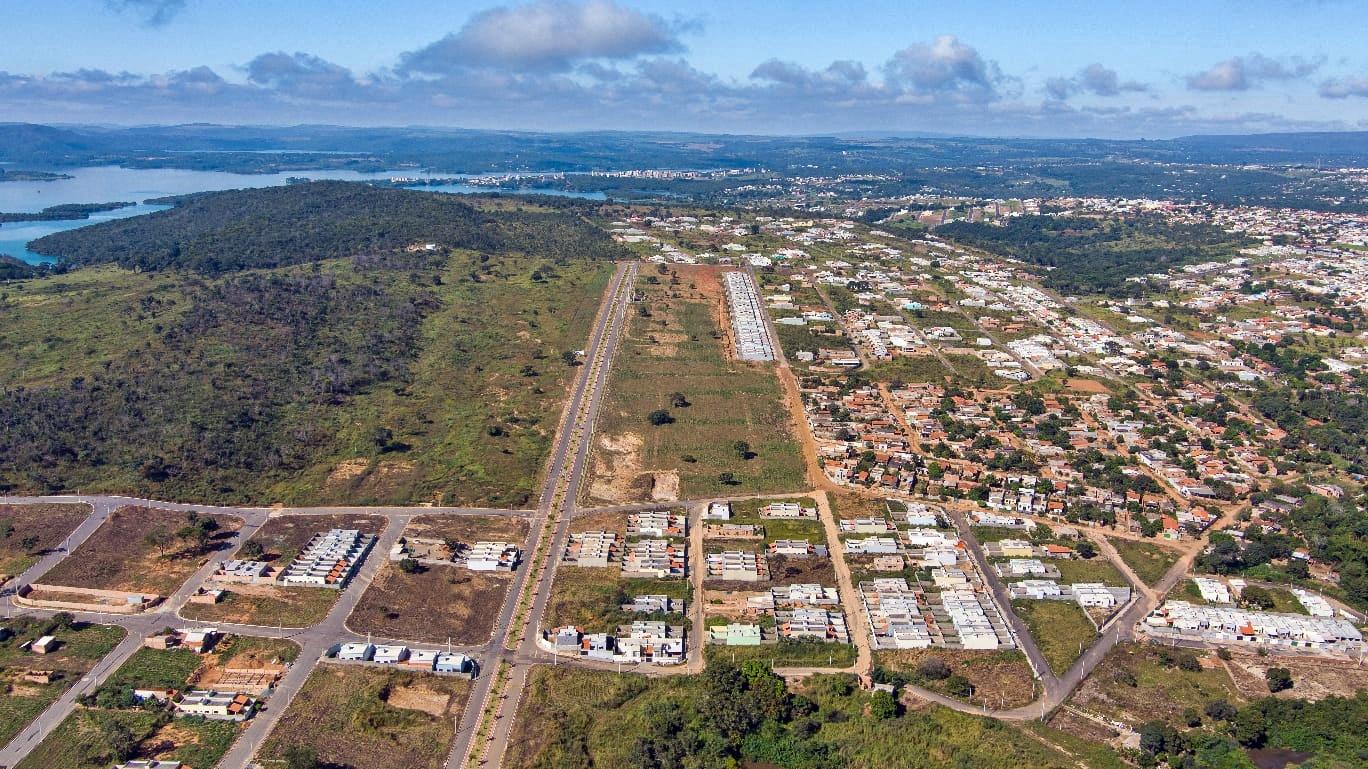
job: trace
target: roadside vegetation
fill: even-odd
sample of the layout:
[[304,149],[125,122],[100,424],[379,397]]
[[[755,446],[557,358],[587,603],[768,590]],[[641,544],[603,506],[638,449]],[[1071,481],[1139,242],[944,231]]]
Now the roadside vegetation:
[[1154,586],[1179,559],[1181,554],[1174,549],[1151,543],[1119,538],[1108,538],[1112,545],[1116,548],[1122,559],[1146,585]]

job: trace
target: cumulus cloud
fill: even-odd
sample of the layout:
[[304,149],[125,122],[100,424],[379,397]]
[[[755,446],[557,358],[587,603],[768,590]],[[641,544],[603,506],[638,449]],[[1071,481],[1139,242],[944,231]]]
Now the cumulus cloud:
[[1351,77],[1327,79],[1319,86],[1319,94],[1323,97],[1333,99],[1345,99],[1352,96],[1368,98],[1368,77]]
[[107,5],[113,10],[134,15],[140,18],[143,24],[153,27],[158,27],[167,24],[185,8],[187,0],[106,0]]
[[1099,63],[1092,63],[1082,69],[1072,77],[1055,77],[1047,80],[1044,87],[1049,98],[1062,101],[1080,93],[1086,93],[1101,97],[1113,97],[1128,92],[1149,92],[1149,85],[1135,81],[1122,81],[1117,72]]
[[611,0],[589,0],[580,3],[569,0],[537,0],[526,5],[497,7],[477,13],[461,29],[421,49],[402,55],[401,71],[437,76],[465,68],[488,67],[527,72],[552,72],[569,70],[578,63],[595,60],[629,60],[645,55],[671,53],[684,50],[678,36],[680,26],[655,15],[627,8]]
[[1299,57],[1283,60],[1271,58],[1258,53],[1254,53],[1247,56],[1235,57],[1219,62],[1208,69],[1188,76],[1186,80],[1188,89],[1199,91],[1245,91],[1264,81],[1292,80],[1304,78],[1315,72],[1323,64],[1323,59],[1310,60]]
[[291,97],[330,100],[364,98],[375,91],[365,86],[376,84],[374,80],[363,82],[348,69],[311,54],[300,52],[292,53],[275,52],[258,55],[246,65],[247,80],[251,83]]
[[997,88],[1003,79],[997,64],[986,61],[976,49],[952,35],[943,35],[926,44],[915,44],[897,52],[884,67],[885,77],[889,85],[902,90],[911,97],[951,98],[962,102],[980,103],[995,100],[999,96]]

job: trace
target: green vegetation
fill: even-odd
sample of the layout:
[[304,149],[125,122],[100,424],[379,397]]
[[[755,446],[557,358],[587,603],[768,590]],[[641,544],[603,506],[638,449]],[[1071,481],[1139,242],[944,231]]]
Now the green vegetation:
[[937,234],[970,246],[998,253],[1049,269],[1044,275],[1044,285],[1072,294],[1137,295],[1140,288],[1125,279],[1193,263],[1229,258],[1248,241],[1216,226],[1201,224],[1173,224],[1156,215],[1135,216],[1124,219],[1109,219],[1036,215],[1011,218],[999,226],[958,221],[936,229]]
[[38,504],[34,505],[0,505],[0,580],[19,575],[39,560],[43,553],[60,545],[92,512],[88,505]]
[[[115,647],[125,635],[120,627],[69,622],[69,615],[59,615],[50,620],[22,618],[8,621],[0,625],[0,744],[5,744]],[[19,648],[24,644],[47,634],[55,634],[61,643],[55,653],[40,656]],[[31,669],[52,670],[56,677],[49,684],[23,680],[24,673]]]
[[[652,491],[678,477],[678,497],[685,498],[790,491],[804,486],[804,466],[774,366],[729,360],[719,323],[717,272],[707,268],[678,268],[665,275],[644,271],[636,287],[641,298],[628,325],[628,333],[614,361],[602,419],[592,495],[602,498],[649,498]],[[734,447],[738,440],[747,443],[747,458],[741,458]],[[682,394],[688,406],[670,406],[675,393]],[[656,411],[666,411],[667,419],[656,419]]]
[[[8,422],[0,437],[0,490],[48,493],[66,489],[217,502],[356,503],[439,502],[521,506],[533,493],[573,368],[560,355],[582,347],[608,275],[607,266],[583,259],[615,253],[604,235],[562,212],[477,211],[447,196],[344,185],[305,185],[278,189],[205,195],[171,212],[117,222],[106,250],[78,257],[79,262],[126,261],[118,243],[138,251],[132,262],[143,269],[170,266],[159,257],[143,261],[149,243],[181,238],[201,226],[185,219],[195,207],[210,206],[204,227],[217,226],[186,254],[183,266],[211,273],[207,278],[179,272],[128,273],[107,268],[84,269],[19,285],[0,306],[0,351],[0,407]],[[379,242],[357,236],[352,227],[369,204],[397,217]],[[276,218],[308,209],[298,242],[280,229],[296,225],[286,217],[259,234],[249,213],[228,222],[231,206]],[[395,212],[404,207],[447,223],[430,232]],[[302,266],[220,273],[335,254],[351,256]],[[427,238],[443,244],[436,252],[395,250]],[[101,236],[79,235],[87,248],[97,249]],[[484,249],[449,251],[451,241]],[[460,239],[441,227],[476,233]],[[231,248],[242,260],[232,263],[222,250]]]
[[1110,543],[1114,546],[1124,561],[1146,585],[1154,586],[1179,559],[1180,555],[1176,550],[1151,543],[1119,538],[1109,538]]
[[265,765],[273,769],[287,767],[287,748],[301,745],[311,749],[324,765],[356,766],[371,769],[436,769],[443,764],[470,687],[467,679],[420,674],[404,671],[322,665],[313,671],[260,749]]
[[[56,766],[65,769],[106,769],[114,762],[126,760],[138,754],[141,746],[157,738],[161,730],[171,723],[171,715],[165,711],[143,710],[112,710],[101,708],[87,708],[75,711],[17,765],[16,769],[49,769]],[[214,766],[231,745],[238,731],[234,723],[184,717],[175,721],[174,749],[160,755],[164,759],[179,760],[190,766]]]
[[753,662],[737,666],[713,662],[701,676],[652,678],[616,676],[606,672],[543,667],[534,671],[521,704],[504,764],[512,769],[626,769],[638,767],[680,767],[684,769],[730,766],[779,767],[786,769],[920,769],[947,764],[963,769],[1004,769],[1019,766],[1053,767],[1071,765],[1066,756],[1004,723],[933,707],[906,714],[894,696],[861,691],[850,675],[821,675],[810,678],[793,693],[761,663]]
[[1120,571],[1104,557],[1099,555],[1091,559],[1073,558],[1051,560],[1051,563],[1059,568],[1061,575],[1060,581],[1064,583],[1101,583],[1108,586],[1121,587],[1129,587],[1130,583]]
[[1096,638],[1096,629],[1087,615],[1077,604],[1067,601],[1037,600],[1013,600],[1012,609],[1025,623],[1053,672],[1061,676]]
[[1070,700],[1076,706],[1134,725],[1157,719],[1176,727],[1185,724],[1187,710],[1201,710],[1213,701],[1243,703],[1240,691],[1221,666],[1206,667],[1202,665],[1196,652],[1154,646],[1142,643],[1117,645]]
[[190,195],[158,202],[175,202],[173,209],[53,234],[32,242],[30,249],[74,265],[113,264],[137,270],[187,270],[208,274],[285,266],[365,254],[391,252],[418,243],[436,243],[445,248],[475,250],[487,253],[518,251],[550,260],[565,258],[612,258],[622,253],[602,231],[575,217],[522,211],[512,215],[478,210],[455,196],[376,187],[344,182],[315,183]]
[[813,639],[789,640],[780,638],[777,643],[754,646],[729,646],[709,645],[704,648],[709,665],[719,662],[741,664],[750,661],[759,661],[767,666],[803,668],[807,667],[836,668],[848,668],[856,662],[856,651],[854,645],[841,643],[828,643]]
[[201,662],[200,656],[194,652],[186,649],[173,649],[163,650],[147,648],[140,648],[106,681],[102,688],[116,688],[182,689]]
[[688,618],[681,613],[659,614],[645,614],[623,611],[620,606],[631,601],[638,594],[664,595],[687,601],[691,596],[689,581],[681,579],[623,579],[615,563],[610,568],[600,568],[563,565],[558,567],[547,610],[546,627],[576,625],[586,632],[615,632],[618,626],[640,619],[660,620],[675,624],[688,624]]
[[38,212],[0,213],[0,223],[70,220],[81,220],[88,219],[92,213],[104,212],[132,206],[137,204],[130,202],[113,202],[111,203],[74,204],[62,204],[46,207]]

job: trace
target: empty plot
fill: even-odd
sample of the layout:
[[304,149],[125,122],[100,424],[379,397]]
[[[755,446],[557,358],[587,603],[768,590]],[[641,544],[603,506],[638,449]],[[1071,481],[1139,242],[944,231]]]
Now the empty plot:
[[211,519],[218,527],[202,547],[196,539],[179,536],[189,523],[188,514],[159,508],[125,507],[113,512],[105,523],[82,545],[44,577],[44,583],[76,587],[168,595],[178,589],[200,564],[203,558],[217,551],[231,534],[242,526],[242,520],[233,516],[199,514],[200,519]]
[[774,364],[741,362],[729,356],[727,336],[731,333],[726,304],[716,268],[677,267],[663,275],[645,269],[636,286],[638,295],[624,340],[614,360],[594,453],[589,496],[607,501],[661,500],[793,490],[804,486],[804,465]]
[[283,752],[287,746],[301,744],[314,748],[324,765],[364,767],[371,769],[434,769],[443,765],[454,733],[454,726],[466,704],[470,683],[465,679],[400,671],[325,664],[314,670],[268,737],[259,754],[266,767],[284,767]]
[[39,560],[44,553],[60,545],[91,513],[91,507],[83,504],[35,504],[31,505],[0,505],[0,583],[11,577],[19,575]]
[[[355,631],[408,640],[434,642],[451,642],[462,645],[480,643],[488,640],[515,572],[472,571],[462,566],[422,563],[405,572],[394,560],[383,565],[350,616],[347,624]],[[404,536],[452,540],[465,544],[481,541],[509,542],[522,547],[528,531],[526,519],[514,516],[419,516],[405,528]],[[380,552],[371,557],[387,557]]]

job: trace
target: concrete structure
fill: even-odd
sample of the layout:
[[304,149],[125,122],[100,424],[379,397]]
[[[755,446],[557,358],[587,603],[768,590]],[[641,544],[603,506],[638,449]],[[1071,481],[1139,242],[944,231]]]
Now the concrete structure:
[[1291,650],[1340,653],[1357,655],[1364,651],[1363,636],[1349,621],[1342,619],[1253,611],[1227,607],[1194,605],[1183,601],[1167,601],[1147,616],[1142,624],[1146,632],[1158,638],[1177,638],[1215,644],[1241,644],[1267,648],[1272,651]]
[[775,361],[774,343],[770,335],[766,312],[759,298],[753,281],[749,274],[735,271],[723,273],[723,281],[728,299],[734,337],[733,342],[737,358],[746,361]]
[[245,694],[236,692],[221,692],[213,690],[192,690],[184,694],[181,700],[175,703],[176,714],[184,716],[195,716],[213,720],[236,721],[243,721],[252,716],[256,706],[255,700]]
[[279,578],[280,584],[341,589],[350,581],[376,541],[376,537],[354,529],[333,529],[314,536],[301,551],[299,555],[284,569]]

